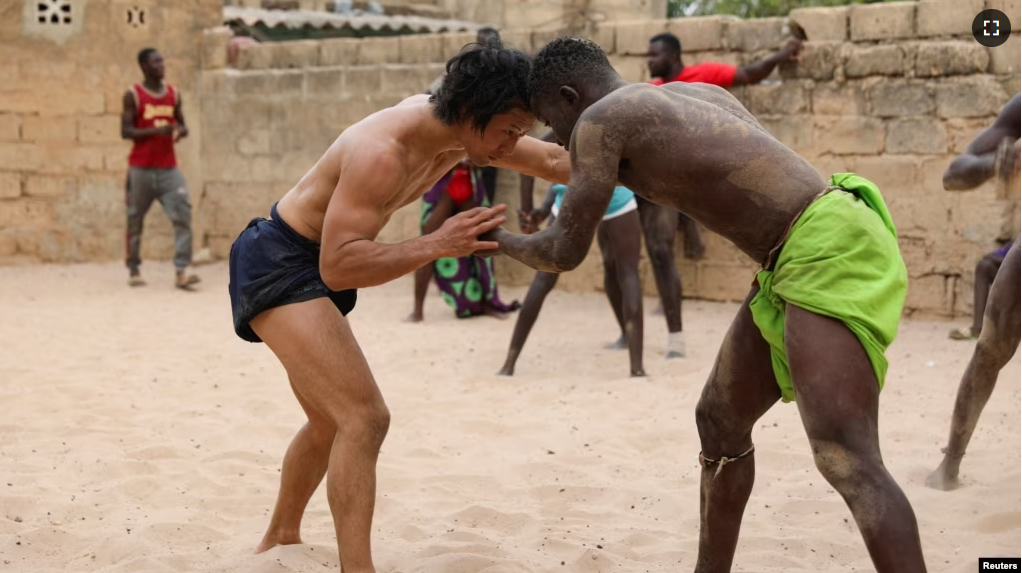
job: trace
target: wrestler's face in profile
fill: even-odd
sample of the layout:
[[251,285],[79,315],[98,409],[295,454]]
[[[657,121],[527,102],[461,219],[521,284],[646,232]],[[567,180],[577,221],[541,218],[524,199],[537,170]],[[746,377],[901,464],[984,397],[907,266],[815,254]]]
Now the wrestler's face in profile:
[[513,110],[493,116],[482,134],[473,130],[465,145],[467,155],[470,161],[479,166],[485,166],[502,159],[513,154],[518,141],[534,127],[536,120],[533,114],[525,110],[513,109]]
[[551,128],[559,144],[566,148],[570,146],[571,136],[577,122],[584,109],[576,91],[570,87],[564,86],[549,97],[535,98],[532,103],[538,121],[542,122],[547,126]]

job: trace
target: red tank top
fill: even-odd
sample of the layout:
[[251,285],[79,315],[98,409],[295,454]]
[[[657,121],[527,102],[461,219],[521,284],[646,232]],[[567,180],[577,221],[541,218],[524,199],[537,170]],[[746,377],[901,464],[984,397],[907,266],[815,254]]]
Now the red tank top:
[[[176,92],[173,87],[167,84],[163,95],[158,96],[148,91],[141,85],[136,84],[132,86],[136,102],[135,128],[153,128],[175,123],[174,110],[177,103]],[[156,135],[135,140],[129,158],[129,166],[148,168],[176,168],[173,135]]]

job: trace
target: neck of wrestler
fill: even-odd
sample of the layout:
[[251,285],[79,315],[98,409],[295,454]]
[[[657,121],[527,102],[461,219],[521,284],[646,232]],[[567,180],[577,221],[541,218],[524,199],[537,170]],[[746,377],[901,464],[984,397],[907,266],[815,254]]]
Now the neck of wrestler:
[[609,94],[618,89],[631,85],[632,84],[615,74],[606,78],[577,86],[576,89],[578,91],[583,110],[587,108]]
[[668,76],[662,79],[666,81],[672,80],[678,76],[682,72],[684,68],[684,64],[680,60],[672,65],[669,72]]
[[451,125],[446,125],[434,115],[434,103],[430,103],[424,107],[422,112],[429,117],[422,124],[417,132],[420,142],[427,144],[430,149],[435,149],[437,155],[453,151],[466,151],[466,142],[473,137],[478,137],[478,133],[472,128],[470,121],[464,121]]

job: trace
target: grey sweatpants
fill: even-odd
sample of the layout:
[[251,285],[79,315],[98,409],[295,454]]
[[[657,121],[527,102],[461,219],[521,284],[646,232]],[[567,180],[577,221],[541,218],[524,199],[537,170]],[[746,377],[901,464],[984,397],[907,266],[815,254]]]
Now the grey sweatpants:
[[175,250],[174,264],[178,272],[182,271],[191,263],[192,253],[191,209],[188,191],[182,173],[176,168],[151,168],[129,167],[126,192],[127,214],[127,266],[132,273],[137,272],[140,264],[140,245],[144,219],[154,200],[159,201],[173,226]]

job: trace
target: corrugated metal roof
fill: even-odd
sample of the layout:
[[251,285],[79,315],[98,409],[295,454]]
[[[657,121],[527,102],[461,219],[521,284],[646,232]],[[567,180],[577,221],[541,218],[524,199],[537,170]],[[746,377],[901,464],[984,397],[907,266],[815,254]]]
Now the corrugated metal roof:
[[249,26],[261,25],[270,28],[280,28],[297,29],[304,28],[327,29],[370,29],[374,31],[389,30],[393,31],[406,30],[412,33],[427,33],[475,31],[484,25],[479,23],[456,20],[436,19],[417,16],[409,16],[362,14],[338,14],[322,11],[292,10],[270,10],[232,6],[223,6],[223,22],[240,21]]

